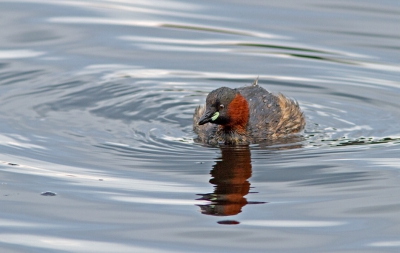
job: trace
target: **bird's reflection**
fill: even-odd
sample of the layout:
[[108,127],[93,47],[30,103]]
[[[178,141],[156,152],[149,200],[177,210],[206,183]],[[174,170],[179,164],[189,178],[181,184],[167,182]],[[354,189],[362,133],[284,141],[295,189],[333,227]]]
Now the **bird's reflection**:
[[249,203],[245,197],[250,191],[250,184],[248,180],[252,174],[251,157],[250,148],[247,146],[222,146],[221,151],[222,156],[213,167],[210,173],[212,177],[209,182],[214,185],[214,193],[200,194],[202,197],[197,200],[207,200],[211,203],[204,205],[199,205],[202,213],[207,215],[222,216],[236,215],[241,212],[242,208],[247,204],[265,203],[263,202],[253,202]]

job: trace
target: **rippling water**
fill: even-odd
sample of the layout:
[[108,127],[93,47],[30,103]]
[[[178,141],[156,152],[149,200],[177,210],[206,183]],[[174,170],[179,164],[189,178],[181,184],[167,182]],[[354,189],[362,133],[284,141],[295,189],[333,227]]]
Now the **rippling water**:
[[[269,2],[253,0],[188,3],[184,1],[141,1],[107,0],[98,1],[2,0],[0,4],[0,184],[2,207],[0,213],[0,248],[2,252],[313,252],[398,252],[400,247],[399,155],[400,143],[400,117],[399,38],[400,4],[396,1],[318,1],[312,0]],[[222,86],[237,87],[251,84],[258,75],[261,86],[274,93],[282,93],[297,100],[306,115],[307,125],[302,139],[292,143],[272,143],[265,145],[208,147],[195,142],[192,130],[192,116],[196,105],[203,104],[209,91]]]

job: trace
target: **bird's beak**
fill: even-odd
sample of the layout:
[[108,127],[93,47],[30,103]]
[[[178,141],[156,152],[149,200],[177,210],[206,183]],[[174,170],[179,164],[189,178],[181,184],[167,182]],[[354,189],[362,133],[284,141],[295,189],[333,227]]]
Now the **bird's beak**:
[[200,119],[198,123],[200,125],[202,125],[209,122],[215,121],[219,116],[219,112],[215,112],[211,110],[206,110],[206,111]]
[[207,111],[203,114],[198,123],[198,125],[203,125],[211,121],[212,119],[211,120],[213,113],[213,112],[209,110],[205,110]]

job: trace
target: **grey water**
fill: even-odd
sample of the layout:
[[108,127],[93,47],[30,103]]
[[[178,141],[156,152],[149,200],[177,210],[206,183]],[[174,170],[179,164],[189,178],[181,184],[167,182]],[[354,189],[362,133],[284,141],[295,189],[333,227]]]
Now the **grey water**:
[[[399,252],[400,248],[400,99],[400,3],[394,0],[372,1],[320,1],[314,0],[250,1],[116,0],[0,0],[0,252],[319,252]],[[234,88],[251,84],[258,75],[261,87],[276,94],[281,93],[298,101],[306,117],[307,124],[300,140],[287,144],[212,147],[195,142],[192,118],[195,107],[202,104],[210,91],[222,86]]]

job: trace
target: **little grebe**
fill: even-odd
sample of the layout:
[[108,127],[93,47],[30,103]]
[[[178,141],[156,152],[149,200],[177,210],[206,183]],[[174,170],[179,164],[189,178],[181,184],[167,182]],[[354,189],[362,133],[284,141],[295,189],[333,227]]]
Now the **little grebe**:
[[227,144],[244,144],[260,142],[264,140],[273,140],[294,134],[299,132],[304,128],[305,124],[304,116],[299,107],[298,103],[280,94],[276,96],[267,91],[258,85],[258,79],[256,79],[252,85],[235,89],[224,87],[219,88],[208,94],[205,106],[199,106],[195,109],[193,127],[194,132],[198,134],[198,141],[214,145],[221,142]]

